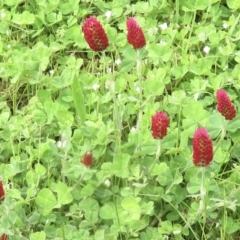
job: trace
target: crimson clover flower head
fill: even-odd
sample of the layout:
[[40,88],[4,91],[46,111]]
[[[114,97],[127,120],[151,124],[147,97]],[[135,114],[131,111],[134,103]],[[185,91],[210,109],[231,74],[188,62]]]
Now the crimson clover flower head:
[[146,44],[146,42],[144,34],[141,27],[138,24],[134,18],[128,18],[126,23],[127,25],[127,39],[130,44],[135,48],[133,49],[138,49],[144,47]]
[[4,199],[5,195],[5,191],[4,190],[2,181],[0,181],[0,201],[1,203]]
[[193,145],[193,162],[195,166],[200,166],[205,167],[209,165],[213,158],[213,148],[212,141],[209,136],[208,131],[204,128],[201,128],[197,129],[194,135],[192,143]]
[[101,24],[95,17],[91,16],[90,17],[86,19],[83,25],[83,29],[84,37],[91,49],[95,51],[102,51],[106,49],[109,45],[108,39],[106,34]]
[[93,156],[91,151],[87,151],[84,155],[81,161],[86,167],[89,167],[93,165]]
[[167,129],[169,125],[169,121],[166,113],[164,112],[156,112],[155,115],[152,116],[152,135],[154,139],[163,139],[167,134]]
[[8,239],[8,235],[4,234],[3,233],[0,237],[0,240],[7,240]]
[[219,89],[216,94],[217,102],[217,110],[224,116],[226,120],[232,120],[236,115],[236,110],[229,97],[227,93],[224,89]]

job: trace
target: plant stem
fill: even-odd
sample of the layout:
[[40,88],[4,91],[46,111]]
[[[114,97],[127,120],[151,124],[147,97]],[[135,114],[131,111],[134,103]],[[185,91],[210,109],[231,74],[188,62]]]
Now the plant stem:
[[225,120],[225,124],[223,130],[222,128],[221,136],[214,150],[214,155],[216,153],[221,144],[221,143],[225,137],[226,133],[226,130],[228,122],[229,121]]
[[200,214],[205,212],[204,210],[205,206],[205,202],[206,190],[205,173],[205,167],[201,167],[201,181],[200,196],[201,198],[198,211],[197,214],[197,216],[200,215]]
[[[120,107],[117,101],[117,99],[115,93],[115,77],[113,72],[113,77],[111,83],[110,89],[113,101],[113,116],[114,128],[115,142],[116,140],[115,154],[120,153],[121,142],[122,128],[122,120],[121,116]],[[106,71],[107,67],[107,61],[106,56],[104,51],[101,53],[103,54],[104,64],[104,72]]]
[[[137,54],[136,65],[137,74],[139,82],[139,86],[140,90],[139,95],[140,105],[141,107],[143,99],[142,90],[142,76],[141,63],[140,50],[137,50]],[[142,108],[139,109],[139,110],[137,122],[136,128],[137,132],[139,130],[142,118]]]
[[179,0],[177,0],[175,1],[176,9],[176,14],[175,15],[176,23],[178,23],[179,15]]
[[200,194],[201,198],[198,211],[197,213],[197,217],[201,215],[202,217],[203,215],[203,230],[206,223],[206,199],[207,195],[206,182],[206,177],[205,175],[206,167],[201,167],[201,172],[202,176],[201,185]]
[[186,45],[185,52],[186,54],[188,52],[189,46],[192,41],[191,40],[193,30],[196,18],[197,13],[196,10],[195,10],[193,14],[192,21],[190,25],[191,25],[188,37],[188,40]]
[[149,178],[154,167],[159,159],[159,158],[161,155],[161,140],[159,140],[158,147],[156,152],[156,156],[153,164],[149,169],[148,174]]
[[121,114],[120,113],[118,103],[115,95],[113,91],[112,98],[113,96],[113,104],[114,102],[113,109],[113,115],[114,127],[115,125],[114,129],[116,144],[115,153],[119,153],[120,152],[121,142],[122,126]]
[[[140,91],[139,92],[139,110],[137,119],[136,128],[136,132],[138,132],[140,128],[141,123],[143,114],[143,102],[142,85],[142,78],[141,61],[140,50],[138,49],[136,53],[137,53],[136,62],[136,68],[138,79]],[[139,141],[138,139],[138,143],[136,147],[134,152],[136,153],[138,151],[139,147]],[[138,138],[139,140],[139,137]]]

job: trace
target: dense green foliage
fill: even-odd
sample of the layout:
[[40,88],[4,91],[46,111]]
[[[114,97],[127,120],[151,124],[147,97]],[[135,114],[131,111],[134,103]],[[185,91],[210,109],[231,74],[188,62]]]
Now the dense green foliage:
[[[240,0],[157,0],[142,1],[120,0],[105,1],[101,0],[1,0],[0,8],[0,178],[3,182],[6,194],[4,202],[0,206],[0,234],[7,233],[10,240],[43,240],[47,239],[76,240],[158,240],[177,239],[202,240],[209,239],[234,240],[240,237],[239,211],[240,197],[240,149],[240,115],[228,122],[216,109],[216,89],[225,88],[234,104],[239,110],[240,50]],[[213,140],[215,158],[205,170],[192,164],[192,137],[197,127],[205,127]],[[94,53],[85,41],[81,26],[89,15],[95,16],[102,24],[108,36],[110,45],[104,52]],[[126,19],[133,16],[142,28],[147,42],[145,47],[137,51],[126,41]],[[166,111],[171,122],[166,137],[160,141],[151,136],[151,116],[157,111]],[[88,168],[79,162],[86,151],[93,151],[94,165]]]

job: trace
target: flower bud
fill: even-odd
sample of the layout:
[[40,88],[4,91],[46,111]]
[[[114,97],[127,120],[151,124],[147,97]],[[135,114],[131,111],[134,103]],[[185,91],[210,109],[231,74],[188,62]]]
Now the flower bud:
[[3,233],[0,237],[0,240],[7,240],[8,239],[8,235],[4,234]]
[[[3,186],[3,184],[1,180],[0,183],[0,202],[4,201],[5,193]],[[1,239],[0,238],[0,240],[1,240]]]
[[227,93],[224,89],[219,89],[217,92],[216,96],[217,100],[217,110],[224,116],[226,120],[232,120],[236,115],[236,110],[229,97]]
[[166,113],[162,112],[155,112],[157,113],[153,116],[152,117],[152,134],[153,138],[158,139],[163,139],[167,134],[167,129],[169,125],[169,121]]
[[211,140],[207,131],[205,128],[201,128],[197,129],[194,135],[192,143],[193,145],[193,162],[195,166],[200,166],[205,167],[209,165],[213,158],[213,149],[212,140]]
[[91,16],[92,17],[87,18],[84,23],[83,26],[83,31],[85,39],[92,50],[97,51],[102,51],[106,49],[109,45],[108,39],[106,34],[100,22],[95,18]]
[[134,18],[128,18],[127,23],[127,39],[130,44],[136,49],[138,49],[144,47],[146,44],[146,42],[144,34],[141,27],[138,24]]
[[87,151],[84,155],[81,161],[86,167],[89,167],[93,165],[93,156],[91,151]]

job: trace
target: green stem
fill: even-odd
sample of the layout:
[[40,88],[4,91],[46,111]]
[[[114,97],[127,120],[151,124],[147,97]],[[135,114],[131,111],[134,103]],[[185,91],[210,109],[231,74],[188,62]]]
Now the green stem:
[[154,168],[156,164],[159,159],[159,158],[161,155],[161,140],[159,140],[158,149],[157,147],[156,156],[154,162],[150,168],[149,167],[148,175],[150,178],[151,173]]
[[225,137],[226,133],[226,130],[228,122],[229,121],[225,120],[224,128],[222,129],[221,136],[214,150],[214,155],[216,153],[221,144],[221,143]]
[[[115,149],[115,154],[119,154],[121,150],[120,147],[121,147],[121,143],[122,125],[122,121],[121,116],[120,107],[118,104],[117,99],[115,93],[115,76],[113,75],[112,81],[110,87],[110,91],[112,96],[113,102],[113,112],[114,132],[116,144]],[[120,235],[120,239],[122,239],[121,230],[121,225],[118,210],[117,202],[117,198],[115,195],[114,189],[112,189],[113,195],[113,200],[115,208],[119,230]],[[106,72],[107,68],[107,61],[106,56],[104,51],[103,50],[104,66],[104,72]],[[112,177],[112,182],[114,182],[113,178]],[[121,180],[119,179],[118,179],[119,181]]]
[[[142,88],[142,74],[141,63],[140,50],[137,50],[136,68],[137,72],[137,76],[138,76],[140,92],[139,91],[140,96],[139,94],[140,106],[141,106],[143,101]],[[137,122],[136,130],[138,131],[139,130],[142,119],[142,108],[140,108],[139,111]]]
[[114,103],[113,108],[113,115],[114,127],[114,131],[116,143],[115,153],[120,153],[121,141],[122,126],[121,113],[120,114],[118,103],[114,92],[112,92],[113,102]]
[[231,37],[232,34],[238,24],[239,24],[240,14],[239,14],[234,23],[231,27],[228,33],[229,36]]
[[107,60],[106,56],[105,51],[102,51],[102,53],[104,61],[103,68],[103,72],[106,73],[107,71]]
[[[177,148],[182,146],[180,146],[181,144],[181,125],[180,127],[182,112],[182,105],[180,105],[177,118],[178,118],[177,125],[178,123],[178,129],[177,133],[176,146]],[[176,157],[177,153],[175,153],[175,155]]]
[[113,195],[113,200],[115,208],[117,219],[119,230],[120,235],[120,239],[122,240],[121,227],[120,218],[119,217],[117,203],[116,199],[117,199],[115,195],[114,189],[113,191],[112,189]]
[[179,15],[179,0],[177,0],[175,1],[176,9],[176,14],[175,15],[176,23],[178,23]]
[[[138,79],[140,91],[139,94],[139,110],[137,119],[136,130],[138,132],[140,128],[141,123],[143,114],[143,99],[142,88],[142,78],[141,61],[140,50],[137,50],[136,64],[136,68]],[[136,153],[139,149],[139,138],[141,137],[138,137],[138,145],[136,147],[134,152]]]
[[201,181],[200,196],[201,198],[198,211],[197,214],[197,216],[200,215],[200,214],[205,212],[204,210],[205,206],[205,202],[206,190],[205,173],[205,167],[201,167]]
[[[110,91],[112,95],[113,103],[113,116],[114,128],[115,142],[116,140],[115,154],[119,153],[120,151],[121,144],[122,126],[122,119],[121,114],[120,107],[117,101],[117,99],[115,93],[115,77],[113,72],[113,76],[110,87]],[[107,68],[107,61],[106,56],[104,51],[101,53],[103,54],[104,64],[104,72],[106,72]]]
[[206,182],[206,177],[205,175],[206,167],[201,167],[202,180],[201,181],[200,198],[201,196],[199,207],[197,214],[197,217],[202,215],[203,217],[203,229],[205,228],[206,220],[206,199],[207,195]]
[[196,15],[197,13],[198,12],[194,11],[192,20],[191,25],[190,31],[189,32],[188,39],[185,50],[185,53],[187,53],[189,48],[189,45],[192,41],[191,40],[194,24],[196,19]]
[[86,120],[86,106],[84,100],[83,88],[81,83],[76,73],[74,72],[73,72],[71,77],[72,79],[71,87],[73,99],[74,104],[75,108],[80,120],[80,124],[82,125]]

